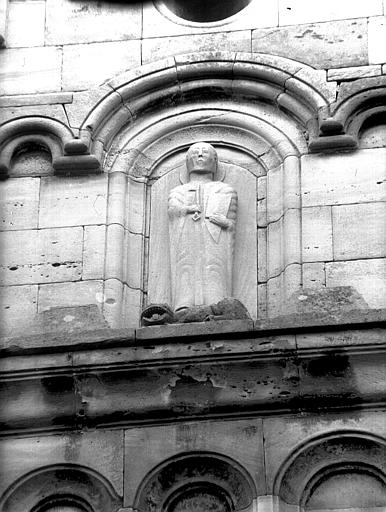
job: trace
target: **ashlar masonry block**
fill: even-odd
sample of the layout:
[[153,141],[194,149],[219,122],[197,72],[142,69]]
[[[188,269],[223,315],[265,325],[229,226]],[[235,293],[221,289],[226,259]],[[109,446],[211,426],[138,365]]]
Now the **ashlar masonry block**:
[[103,278],[105,259],[105,246],[106,228],[103,224],[98,226],[85,226],[84,231],[83,269],[82,278],[86,280],[91,279],[99,279]]
[[65,44],[88,43],[100,41],[112,41],[130,39],[139,39],[141,35],[141,4],[126,3],[90,2],[86,0],[79,1],[75,3],[70,0],[46,0],[46,44]]
[[113,76],[130,68],[136,67],[141,64],[141,57],[140,52],[141,44],[139,40],[127,41],[111,42],[74,45],[66,45],[63,50],[63,89],[74,91],[85,89],[100,84]]
[[303,262],[329,261],[333,259],[332,238],[332,228],[331,207],[314,207],[302,209],[302,245]]
[[251,30],[246,31],[226,32],[219,32],[215,33],[169,37],[155,38],[144,39],[142,45],[142,57],[144,63],[154,61],[162,58],[179,54],[203,51],[211,51],[215,48],[221,48],[221,51],[230,51],[249,52],[251,48]]
[[61,177],[52,177],[42,178],[39,215],[39,227],[54,227],[105,224],[106,218],[107,176],[103,175],[90,177],[88,176],[75,178]]
[[9,2],[8,12],[7,33],[7,48],[44,46],[45,16],[45,1],[39,0],[35,0],[31,1],[27,0],[22,2]]
[[368,28],[368,40],[369,62],[371,64],[382,64],[386,62],[386,16],[380,16],[378,17],[370,18]]
[[93,304],[102,305],[104,300],[103,289],[103,282],[99,280],[86,280],[88,281],[68,282],[39,285],[38,302],[38,312],[44,311],[54,307],[70,307],[83,306]]
[[325,274],[325,263],[303,263],[302,268],[302,273],[303,277],[302,279],[303,287],[308,289],[313,288],[319,288],[325,286],[326,281]]
[[10,336],[19,334],[27,331],[33,324],[36,318],[37,310],[37,303],[38,285],[27,285],[23,286],[0,286],[0,315],[1,319],[0,326],[0,336]]
[[370,203],[336,206],[332,207],[333,225],[334,260],[339,260],[373,258],[386,256],[386,202],[379,202],[377,203]]
[[306,0],[279,0],[279,25],[294,24],[299,24],[318,21],[326,21],[351,18],[367,17],[381,15],[383,11],[382,0],[369,0],[365,2],[356,0],[338,0],[326,0],[322,2],[310,2]]
[[0,182],[0,230],[16,230],[37,228],[38,222],[39,191],[40,187],[40,178],[10,178]]
[[386,308],[386,259],[369,259],[367,260],[361,260],[341,262],[326,263],[326,287],[343,286],[353,286],[363,297],[370,308]]
[[62,49],[54,47],[38,47],[34,48],[19,48],[2,50],[2,57],[0,61],[0,95],[15,94],[30,94],[38,92],[44,92],[57,91],[61,89],[61,81]]
[[302,25],[293,25],[286,27],[279,27],[254,30],[252,34],[252,51],[269,53],[293,59],[308,64],[317,68],[324,68],[346,66],[363,65],[368,63],[367,46],[367,19],[354,19]]
[[354,152],[330,155],[304,155],[301,160],[301,175],[302,203],[303,207],[333,205],[378,201],[386,200],[386,148],[373,148]]
[[7,285],[30,284],[60,281],[73,281],[81,279],[82,262],[83,228],[50,229],[36,230],[8,231],[0,233],[0,245],[2,249],[0,256],[0,282]]

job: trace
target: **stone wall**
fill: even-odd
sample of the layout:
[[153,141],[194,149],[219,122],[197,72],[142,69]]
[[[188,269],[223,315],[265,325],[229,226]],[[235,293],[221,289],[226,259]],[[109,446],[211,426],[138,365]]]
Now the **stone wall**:
[[[226,7],[221,8],[219,16],[226,19],[207,23],[182,20],[170,11],[163,2],[121,3],[55,0],[2,1],[7,17],[0,67],[0,116],[6,130],[12,121],[30,116],[53,119],[68,127],[74,140],[84,137],[82,122],[107,93],[125,82],[124,73],[164,58],[194,52],[241,52],[253,55],[270,54],[292,59],[300,66],[308,64],[317,70],[318,84],[332,105],[345,103],[360,90],[382,91],[385,83],[384,5],[381,0],[349,2],[323,2],[317,6],[298,0],[260,3],[256,0],[230,18],[226,18]],[[146,249],[141,237],[148,235],[125,226],[136,258],[131,251],[126,290],[110,292],[106,259],[112,257],[108,249],[121,235],[109,225],[109,221],[108,143],[104,142],[101,176],[78,165],[77,176],[59,176],[52,168],[53,150],[47,151],[47,133],[40,147],[25,147],[32,128],[22,128],[25,138],[9,149],[8,178],[1,183],[1,221],[2,335],[9,335],[38,330],[38,314],[50,308],[98,304],[111,325],[108,309],[117,294],[124,294],[126,303],[133,313],[122,325],[136,327],[143,302],[140,271],[131,266],[139,263]],[[332,154],[310,154],[300,143],[300,207],[297,212],[300,231],[294,234],[283,227],[291,213],[279,220],[271,215],[275,196],[268,207],[273,223],[258,230],[259,299],[258,310],[251,316],[286,314],[285,306],[276,306],[286,287],[287,298],[301,286],[308,288],[354,286],[372,309],[386,305],[385,274],[385,157],[384,119],[372,116],[357,133],[359,149],[341,152],[336,147]],[[71,173],[71,161],[61,174]],[[276,186],[272,171],[269,186]],[[3,145],[9,142],[9,135],[3,135]]]

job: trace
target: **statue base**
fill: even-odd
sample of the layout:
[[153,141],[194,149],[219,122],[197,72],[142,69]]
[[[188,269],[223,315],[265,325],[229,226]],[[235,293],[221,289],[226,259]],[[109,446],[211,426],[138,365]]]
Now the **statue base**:
[[238,299],[232,298],[225,298],[220,301],[211,305],[203,305],[184,308],[173,312],[167,304],[152,304],[143,309],[141,316],[141,325],[145,326],[169,324],[174,323],[188,323],[223,320],[249,319],[251,318],[246,308]]

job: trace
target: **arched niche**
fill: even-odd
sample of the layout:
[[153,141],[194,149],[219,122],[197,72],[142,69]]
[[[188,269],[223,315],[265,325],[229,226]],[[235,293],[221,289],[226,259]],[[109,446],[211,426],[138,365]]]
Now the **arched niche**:
[[301,446],[291,454],[281,468],[274,482],[273,493],[281,498],[284,504],[298,507],[301,511],[330,510],[355,510],[368,511],[383,510],[386,505],[386,444],[385,440],[374,435],[361,432],[349,431],[341,431],[313,439]]
[[[115,138],[106,156],[106,168],[109,173],[109,198],[107,220],[107,245],[105,275],[105,315],[112,326],[137,326],[141,308],[148,303],[169,302],[170,278],[168,239],[167,200],[170,189],[179,184],[187,149],[192,143],[203,140],[212,143],[217,149],[224,181],[232,185],[239,193],[239,214],[236,229],[236,247],[233,295],[245,304],[254,318],[265,314],[267,306],[271,315],[279,314],[286,299],[300,284],[300,202],[299,155],[306,151],[306,143],[300,126],[289,119],[274,107],[262,103],[237,100],[219,101],[214,93],[213,98],[172,105],[142,117],[126,126]],[[283,243],[289,233],[291,237],[290,243]]]
[[234,460],[216,453],[196,452],[194,453],[181,454],[166,461],[152,470],[145,478],[137,492],[134,503],[134,508],[141,512],[183,512],[187,509],[192,510],[227,512],[245,510],[251,507],[253,500],[256,496],[255,486],[249,474]]
[[0,502],[0,512],[58,512],[62,510],[68,512],[115,512],[121,507],[121,499],[116,493],[110,482],[97,472],[86,467],[70,464],[63,464],[44,467],[27,474],[13,484],[4,494]]
[[[18,173],[17,164],[15,170],[15,162],[21,164],[17,160],[23,148],[30,147],[30,154],[35,153],[37,148],[44,148],[44,152],[49,153],[52,164],[52,172],[59,174],[83,174],[100,172],[100,154],[91,155],[89,150],[90,140],[90,134],[86,131],[82,132],[82,137],[76,138],[72,130],[67,126],[56,120],[41,116],[25,116],[27,117],[14,119],[0,125],[0,174],[4,177],[9,175],[18,176],[25,175],[26,169],[21,165],[22,172]],[[44,156],[40,150],[37,166],[42,165],[45,167],[43,174],[48,174],[48,166],[43,165]],[[33,173],[28,175],[38,175]]]

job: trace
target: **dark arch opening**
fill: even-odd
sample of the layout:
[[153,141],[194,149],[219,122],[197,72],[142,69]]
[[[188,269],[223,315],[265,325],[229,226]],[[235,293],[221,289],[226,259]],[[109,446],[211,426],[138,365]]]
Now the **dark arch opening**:
[[249,4],[251,0],[177,0],[171,0],[164,3],[175,15],[188,21],[203,23],[208,22],[213,22],[223,20],[236,14]]
[[386,147],[386,110],[382,111],[378,112],[366,119],[361,128],[359,134],[359,148]]
[[52,165],[52,156],[50,151],[45,145],[40,142],[34,141],[27,141],[18,146],[12,155],[10,169],[10,175],[17,176],[40,176],[52,174],[53,170]]
[[77,496],[69,495],[54,495],[44,499],[33,508],[30,512],[93,512],[92,507],[83,499]]

